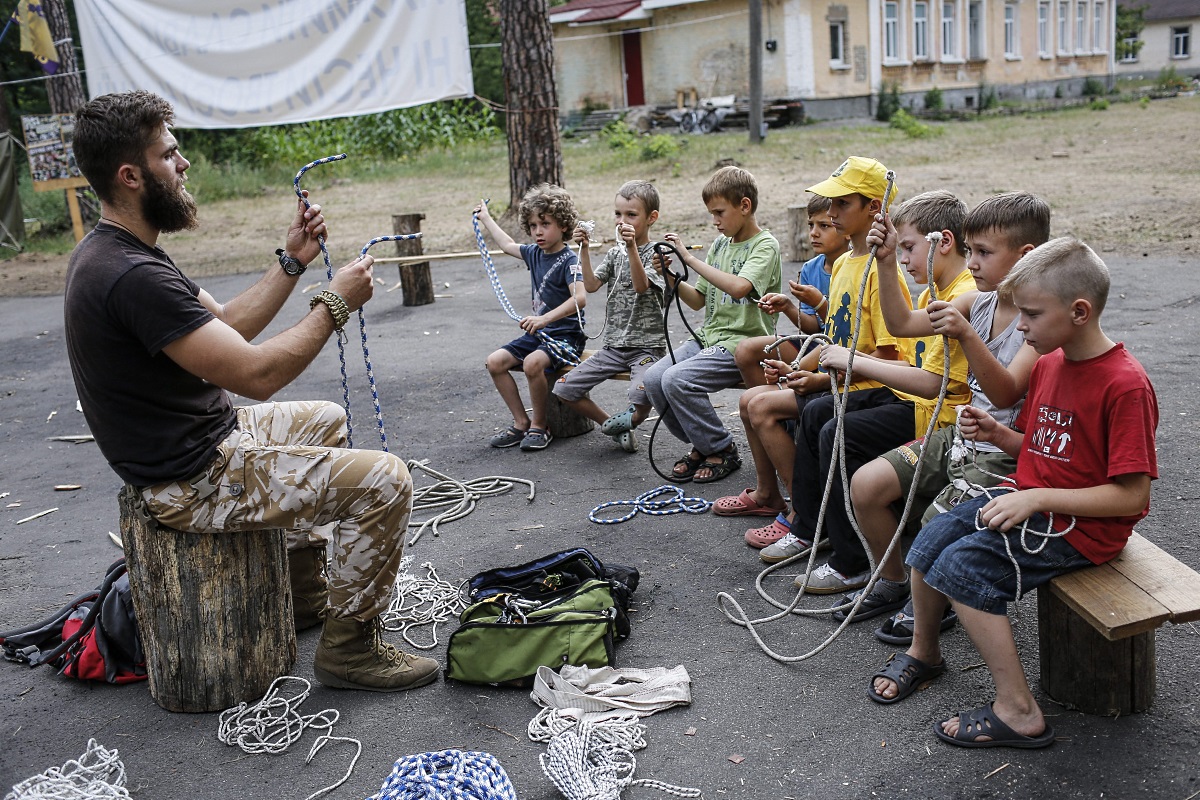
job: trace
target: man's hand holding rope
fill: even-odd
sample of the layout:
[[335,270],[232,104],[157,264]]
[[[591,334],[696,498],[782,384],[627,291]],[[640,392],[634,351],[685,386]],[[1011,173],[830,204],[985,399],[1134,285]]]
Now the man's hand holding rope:
[[[321,252],[319,238],[327,236],[327,227],[319,204],[306,205],[303,199],[297,199],[297,212],[287,231],[285,242],[285,252],[306,266],[317,258]],[[308,195],[307,190],[302,190],[305,199]]]
[[372,297],[374,288],[373,267],[374,258],[370,254],[358,258],[336,271],[328,288],[342,297],[351,313],[358,310]]

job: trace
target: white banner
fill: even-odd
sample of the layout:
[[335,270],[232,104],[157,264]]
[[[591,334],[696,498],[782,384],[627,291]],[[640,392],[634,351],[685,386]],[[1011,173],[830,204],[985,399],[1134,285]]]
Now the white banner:
[[464,0],[77,0],[76,5],[90,96],[145,88],[172,101],[178,127],[205,128],[250,127],[365,114],[473,94]]

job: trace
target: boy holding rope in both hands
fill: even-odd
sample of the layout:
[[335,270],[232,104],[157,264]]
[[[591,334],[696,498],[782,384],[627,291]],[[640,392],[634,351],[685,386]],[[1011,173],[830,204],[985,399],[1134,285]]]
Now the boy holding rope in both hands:
[[1041,357],[1032,370],[1027,401],[1012,429],[971,406],[963,410],[959,426],[966,440],[993,443],[1018,461],[1015,474],[1007,477],[1009,485],[961,503],[923,528],[909,552],[914,602],[914,637],[906,653],[891,660],[904,662],[902,669],[881,668],[866,690],[878,702],[896,702],[945,671],[937,629],[946,604],[951,601],[971,639],[990,670],[997,689],[994,702],[934,724],[935,735],[953,746],[1039,748],[1050,745],[1055,738],[1027,684],[1006,610],[1008,604],[1060,574],[1113,559],[1125,545],[1136,523],[1148,513],[1151,480],[1158,477],[1154,439],[1159,410],[1153,388],[1140,363],[1102,331],[1099,320],[1109,292],[1109,273],[1103,261],[1084,243],[1066,236],[1037,247],[1014,267],[999,289],[1012,295],[1020,311],[1019,330]]
[[[601,424],[601,431],[612,438],[627,452],[637,452],[636,427],[648,417],[651,405],[642,382],[643,373],[665,354],[666,340],[663,324],[664,279],[658,271],[646,268],[653,255],[648,231],[658,218],[660,201],[657,189],[649,181],[633,180],[621,186],[614,200],[614,213],[620,242],[609,250],[600,266],[592,272],[588,231],[581,225],[575,229],[574,238],[579,245],[584,288],[589,292],[598,291],[602,285],[608,285],[603,347],[554,384],[552,392],[577,412]],[[589,390],[605,380],[628,370],[630,377],[628,409],[610,417],[588,395]]]
[[[942,335],[950,336],[952,348],[965,354],[972,405],[1010,427],[1019,413],[1037,353],[1026,344],[1017,326],[1019,313],[1010,295],[1001,295],[996,289],[1020,258],[1049,239],[1051,211],[1044,200],[1026,192],[1009,192],[986,199],[966,216],[961,233],[969,250],[968,267],[978,291],[967,292],[951,302],[942,296],[923,312],[910,310],[902,299],[887,292],[880,298],[889,328],[900,335],[935,336],[939,349]],[[906,534],[914,534],[938,514],[998,483],[1000,477],[1015,471],[1016,462],[996,446],[980,442],[975,447],[975,459],[968,459],[953,418],[928,438],[906,443],[865,465],[855,474],[850,487],[855,516],[876,560],[883,558],[900,520],[895,506],[902,505],[913,484],[918,459],[924,458]],[[895,548],[883,565],[880,580],[853,618],[856,623],[905,606],[876,631],[876,636],[891,645],[911,643],[912,602],[900,548]],[[893,258],[899,234],[889,218],[876,221],[870,240],[878,243],[881,262]],[[948,608],[941,625],[943,631],[954,625],[957,615]]]
[[[523,231],[534,238],[534,244],[518,245],[490,216],[486,202],[482,202],[473,210],[504,253],[524,261],[530,273],[534,314],[520,319],[519,324],[524,333],[488,356],[486,366],[499,393],[513,417],[513,425],[490,439],[491,447],[506,448],[518,445],[522,451],[542,450],[554,439],[547,425],[548,375],[555,372],[567,362],[535,334],[540,330],[578,355],[582,353],[586,339],[582,329],[582,309],[586,304],[586,293],[577,257],[564,241],[576,225],[577,216],[571,197],[562,188],[548,184],[541,184],[528,190],[522,198],[518,211]],[[533,416],[529,416],[511,371],[519,368],[523,370],[528,383]]]

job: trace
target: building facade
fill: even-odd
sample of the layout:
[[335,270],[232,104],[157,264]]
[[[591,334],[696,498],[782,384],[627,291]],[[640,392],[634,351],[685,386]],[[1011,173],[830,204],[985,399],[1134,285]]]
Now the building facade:
[[[950,108],[970,108],[978,102],[981,86],[993,89],[999,97],[1031,98],[1078,94],[1086,78],[1112,75],[1116,0],[762,0],[764,97],[802,100],[810,118],[828,118],[869,115],[883,84],[896,87],[906,102],[920,109],[924,93],[937,86]],[[743,0],[573,0],[550,10],[560,104],[565,112],[585,108],[690,103],[692,97],[735,95],[744,100],[749,93],[748,4]]]
[[1116,65],[1117,73],[1123,76],[1153,78],[1163,70],[1173,67],[1180,75],[1200,76],[1200,58],[1196,55],[1194,34],[1200,33],[1200,0],[1137,0],[1136,5],[1143,7],[1144,28],[1133,41],[1141,41],[1137,54],[1120,58]]

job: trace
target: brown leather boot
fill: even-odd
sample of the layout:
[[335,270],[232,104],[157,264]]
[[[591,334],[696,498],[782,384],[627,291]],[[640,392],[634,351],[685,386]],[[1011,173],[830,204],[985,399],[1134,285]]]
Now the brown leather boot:
[[326,574],[326,549],[322,547],[310,547],[293,551],[289,551],[288,555],[295,628],[297,632],[311,628],[321,623],[325,617],[328,598],[328,592]]
[[401,652],[381,639],[382,626],[378,618],[365,623],[349,619],[327,617],[315,655],[314,670],[317,680],[329,687],[384,692],[401,691],[425,685],[435,680],[439,671],[439,664],[434,660]]

